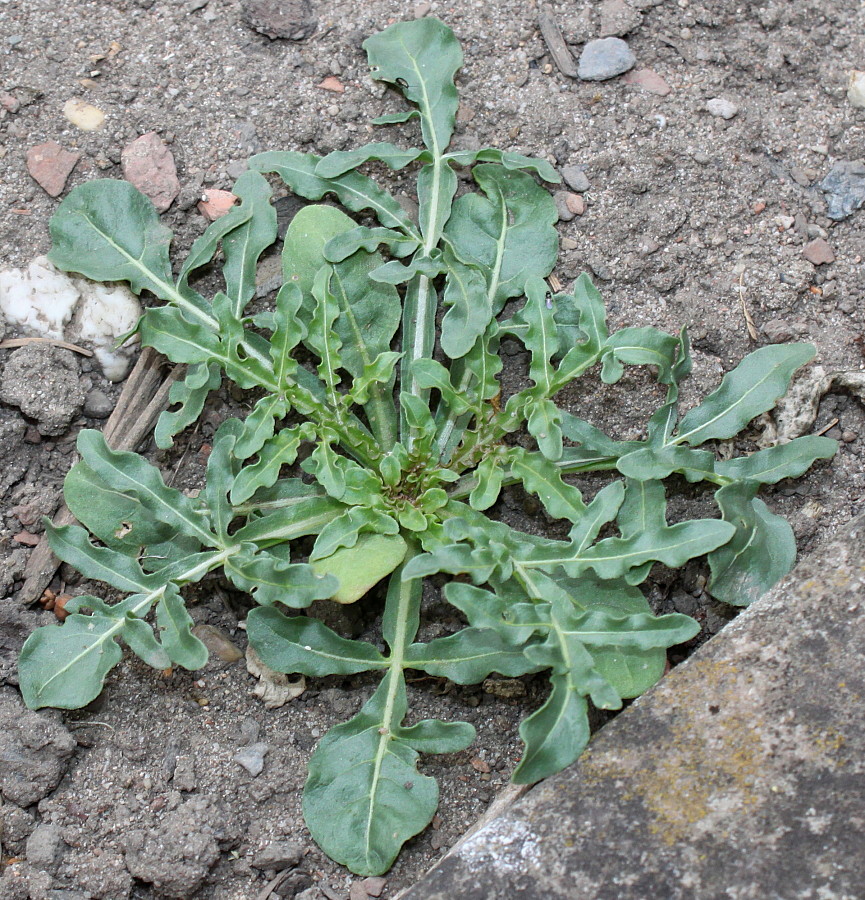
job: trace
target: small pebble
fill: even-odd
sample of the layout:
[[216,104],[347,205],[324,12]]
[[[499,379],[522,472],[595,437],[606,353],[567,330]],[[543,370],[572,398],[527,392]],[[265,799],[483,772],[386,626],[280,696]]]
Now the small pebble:
[[169,208],[180,192],[180,185],[173,155],[166,144],[156,132],[148,132],[126,145],[121,153],[123,177],[150,199],[158,212],[163,212]]
[[84,402],[83,411],[86,416],[99,419],[105,419],[110,415],[114,408],[114,401],[102,391],[98,389],[93,389],[86,394]]
[[386,878],[381,876],[372,876],[363,879],[361,883],[368,895],[372,897],[379,897],[383,892],[386,882]]
[[349,892],[349,900],[369,900],[370,896],[363,886],[362,882],[356,881],[351,884]]
[[237,200],[237,197],[232,193],[228,191],[211,189],[203,193],[202,199],[197,205],[198,210],[208,221],[212,222],[228,213]]
[[578,75],[581,80],[588,81],[603,81],[620,75],[632,69],[636,62],[636,58],[626,42],[616,37],[607,37],[590,41],[584,46],[579,62]]
[[845,443],[850,443],[855,441],[858,437],[857,433],[852,431],[847,430],[842,433],[841,438]]
[[827,196],[827,217],[837,221],[843,220],[865,204],[865,163],[861,160],[838,160],[833,165],[829,172],[820,183],[820,187]]
[[28,149],[26,157],[26,164],[29,173],[40,186],[52,197],[57,197],[63,190],[69,175],[81,157],[80,153],[68,152],[55,141],[49,141]]
[[80,99],[71,99],[64,103],[63,114],[68,121],[77,128],[82,131],[90,132],[98,130],[102,127],[105,121],[105,115],[102,110]]
[[243,767],[253,777],[260,775],[264,767],[264,759],[270,748],[266,743],[260,742],[244,748],[233,757],[234,761]]
[[583,199],[578,194],[574,194],[566,191],[559,191],[555,193],[553,198],[555,202],[560,221],[568,222],[572,220],[578,215],[582,215],[585,209],[585,205]]
[[426,0],[421,0],[423,1],[416,4],[413,10],[413,15],[415,19],[421,19],[428,15],[431,9],[431,3]]
[[561,245],[562,249],[566,251],[575,250],[579,246],[577,241],[571,238],[562,238]]
[[738,107],[731,101],[723,98],[713,98],[706,102],[706,108],[709,113],[714,116],[729,120],[736,116],[739,111]]
[[576,166],[565,166],[562,170],[562,175],[565,182],[572,190],[578,193],[582,193],[589,189],[589,181],[584,171]]
[[205,645],[211,655],[217,657],[221,662],[233,663],[245,657],[244,653],[234,644],[223,630],[215,626],[204,624],[199,624],[192,629],[192,633]]
[[834,251],[827,241],[822,238],[816,238],[805,245],[802,252],[804,257],[810,262],[815,265],[829,264],[835,261]]

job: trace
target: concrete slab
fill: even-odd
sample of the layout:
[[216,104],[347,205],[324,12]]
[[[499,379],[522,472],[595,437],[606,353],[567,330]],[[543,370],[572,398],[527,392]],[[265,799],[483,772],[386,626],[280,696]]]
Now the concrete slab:
[[598,734],[577,765],[542,784],[463,843],[405,895],[406,900],[459,900],[519,898],[594,900],[863,900],[865,892],[865,517],[861,517],[834,542],[799,565],[787,579]]

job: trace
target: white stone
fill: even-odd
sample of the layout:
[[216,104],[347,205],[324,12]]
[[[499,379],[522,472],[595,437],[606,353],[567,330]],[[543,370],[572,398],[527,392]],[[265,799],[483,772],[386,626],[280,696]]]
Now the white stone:
[[706,108],[711,115],[728,120],[736,116],[739,110],[737,106],[731,101],[723,98],[713,98],[706,102]]
[[79,276],[69,275],[55,268],[46,257],[36,257],[26,269],[10,269],[0,272],[0,310],[8,325],[17,327],[25,334],[84,344],[91,348],[105,375],[111,381],[120,381],[128,371],[132,350],[128,348],[115,349],[116,340],[133,329],[141,313],[141,306],[137,297],[123,284],[99,284]]
[[849,88],[847,94],[848,100],[854,107],[861,108],[865,108],[865,71],[858,71],[854,70],[850,74]]

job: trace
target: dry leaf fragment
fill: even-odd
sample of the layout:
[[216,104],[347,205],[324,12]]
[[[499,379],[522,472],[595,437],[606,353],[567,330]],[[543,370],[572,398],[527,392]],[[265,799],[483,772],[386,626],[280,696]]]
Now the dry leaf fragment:
[[270,709],[279,708],[289,701],[299,696],[305,691],[306,685],[304,676],[296,676],[295,680],[290,681],[286,674],[277,672],[266,666],[252,647],[248,646],[246,652],[246,666],[248,672],[259,679],[259,683],[253,690],[254,695],[261,698],[266,708]]

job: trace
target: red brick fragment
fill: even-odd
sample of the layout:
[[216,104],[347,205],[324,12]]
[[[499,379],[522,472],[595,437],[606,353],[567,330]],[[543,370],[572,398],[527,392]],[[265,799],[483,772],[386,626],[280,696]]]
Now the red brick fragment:
[[81,157],[81,154],[64,150],[62,146],[52,140],[31,148],[27,151],[26,162],[28,171],[37,183],[52,197],[58,197],[63,190],[70,174]]

